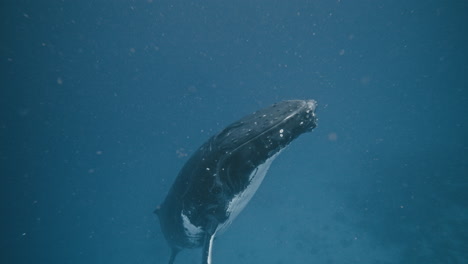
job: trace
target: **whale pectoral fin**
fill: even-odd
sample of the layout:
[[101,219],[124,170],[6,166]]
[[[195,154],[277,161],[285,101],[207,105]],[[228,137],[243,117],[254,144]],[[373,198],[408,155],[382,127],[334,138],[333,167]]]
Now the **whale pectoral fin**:
[[204,246],[203,244],[202,260],[202,264],[211,264],[212,262],[212,251],[213,241],[215,237],[215,233],[213,234],[207,234],[205,237]]

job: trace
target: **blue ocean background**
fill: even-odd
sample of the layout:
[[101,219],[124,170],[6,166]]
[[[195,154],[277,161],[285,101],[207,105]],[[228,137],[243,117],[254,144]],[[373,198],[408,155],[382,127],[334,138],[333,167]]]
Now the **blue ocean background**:
[[[314,99],[318,101],[318,126],[312,133],[304,134],[277,158],[256,195],[230,228],[214,242],[214,263],[360,263],[364,264],[417,263],[468,263],[468,58],[467,1],[284,0],[194,1],[140,0],[129,1],[5,0],[0,3],[0,118],[1,214],[0,263],[149,263],[167,263],[170,252],[153,211],[166,195],[179,170],[197,148],[212,135],[243,116],[278,101],[289,99]],[[176,263],[200,263],[201,250],[185,250],[178,257]]]

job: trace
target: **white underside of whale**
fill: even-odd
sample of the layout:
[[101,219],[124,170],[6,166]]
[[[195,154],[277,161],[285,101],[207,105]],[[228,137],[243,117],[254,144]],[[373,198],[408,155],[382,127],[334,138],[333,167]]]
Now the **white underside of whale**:
[[267,159],[264,163],[259,165],[249,176],[250,183],[248,185],[243,191],[235,195],[232,199],[228,204],[227,208],[227,212],[229,215],[228,219],[217,227],[216,233],[223,232],[232,222],[245,207],[258,189],[270,167],[273,160],[282,152],[280,151]]

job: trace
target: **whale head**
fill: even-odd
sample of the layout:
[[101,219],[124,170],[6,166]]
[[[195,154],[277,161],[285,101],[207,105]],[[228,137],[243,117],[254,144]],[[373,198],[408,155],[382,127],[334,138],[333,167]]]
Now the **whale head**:
[[227,127],[214,137],[218,143],[217,145],[232,151],[246,144],[256,141],[260,144],[264,144],[264,148],[271,148],[276,149],[286,146],[301,134],[312,131],[316,126],[317,120],[315,113],[317,105],[316,101],[312,100],[286,100],[272,105],[248,115]]

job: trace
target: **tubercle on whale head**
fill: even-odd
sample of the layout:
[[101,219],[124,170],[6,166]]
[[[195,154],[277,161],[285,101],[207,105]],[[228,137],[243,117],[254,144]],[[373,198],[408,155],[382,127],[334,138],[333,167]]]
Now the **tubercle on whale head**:
[[[315,113],[317,106],[317,102],[314,100],[307,100],[303,101],[299,100],[298,101],[294,100],[295,101],[290,101],[293,106],[294,104],[296,108],[291,115],[287,117],[283,123],[282,127],[291,131],[289,132],[294,132],[294,134],[298,135],[303,133],[312,131],[316,127],[316,123],[317,119]],[[300,106],[295,105],[300,101]]]
[[307,107],[306,114],[310,114],[310,117],[312,121],[313,125],[308,128],[310,129],[306,130],[309,132],[317,126],[317,120],[318,120],[315,113],[316,109],[318,105],[316,101],[314,100],[308,100],[307,102],[306,100]]
[[307,100],[306,102],[307,106],[311,111],[315,112],[317,105],[317,101],[313,100]]

